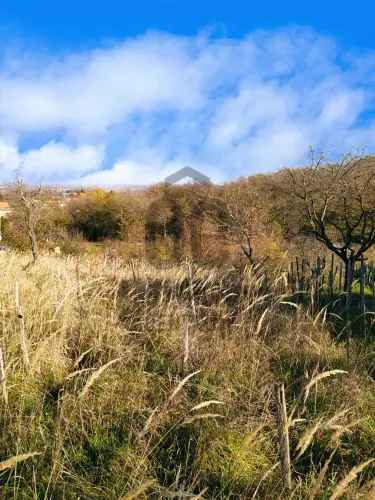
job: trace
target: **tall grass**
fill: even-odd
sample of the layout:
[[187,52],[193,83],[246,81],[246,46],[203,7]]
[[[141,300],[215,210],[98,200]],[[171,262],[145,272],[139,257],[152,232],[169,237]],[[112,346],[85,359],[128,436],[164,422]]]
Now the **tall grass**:
[[[340,498],[369,498],[375,475],[373,459],[375,446],[374,344],[353,340],[351,359],[347,359],[345,346],[334,339],[328,314],[312,314],[300,304],[295,304],[289,294],[286,277],[281,273],[266,276],[260,268],[234,269],[203,269],[184,264],[159,269],[142,262],[91,258],[42,256],[38,265],[24,269],[28,259],[19,254],[0,255],[1,386],[0,432],[0,496],[4,498],[116,499],[121,498]],[[287,421],[290,442],[291,490],[284,483],[280,463],[275,384],[285,384]]]

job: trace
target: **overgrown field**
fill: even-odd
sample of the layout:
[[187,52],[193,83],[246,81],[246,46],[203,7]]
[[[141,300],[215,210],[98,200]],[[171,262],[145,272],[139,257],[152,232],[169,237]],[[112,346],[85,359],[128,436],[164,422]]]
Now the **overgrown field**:
[[[304,305],[295,305],[287,292],[284,274],[265,277],[260,269],[197,269],[185,264],[160,270],[140,262],[124,263],[96,258],[41,257],[38,263],[25,269],[28,258],[11,253],[0,256],[1,367],[0,422],[0,497],[21,499],[218,498],[300,499],[325,498],[371,499],[375,496],[375,393],[375,342],[357,337],[348,344],[335,338],[329,313],[308,313]],[[289,491],[280,464],[275,385],[285,383],[290,445],[292,487]]]

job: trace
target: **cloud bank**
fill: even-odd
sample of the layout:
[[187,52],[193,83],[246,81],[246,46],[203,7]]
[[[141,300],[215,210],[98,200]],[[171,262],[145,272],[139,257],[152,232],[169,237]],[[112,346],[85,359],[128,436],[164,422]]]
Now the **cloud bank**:
[[29,182],[95,184],[147,184],[160,181],[176,169],[189,165],[220,181],[304,162],[310,145],[335,155],[356,148],[375,149],[374,81],[375,75],[375,55],[371,53],[356,55],[337,47],[335,41],[305,28],[290,28],[277,31],[252,33],[242,39],[218,39],[203,35],[184,37],[160,33],[150,33],[109,47],[65,55],[30,52],[4,47],[0,51],[0,183],[12,180],[17,170]]

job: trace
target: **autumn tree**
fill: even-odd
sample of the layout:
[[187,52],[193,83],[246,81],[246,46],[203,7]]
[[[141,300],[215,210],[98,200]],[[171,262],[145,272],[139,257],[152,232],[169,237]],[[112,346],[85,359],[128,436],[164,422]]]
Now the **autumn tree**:
[[209,187],[199,184],[182,186],[175,186],[165,185],[160,187],[158,194],[158,198],[153,201],[149,206],[146,217],[146,241],[149,243],[154,243],[158,240],[165,243],[169,240],[172,244],[174,256],[178,258],[184,256],[187,252],[194,259],[200,259],[202,252],[202,228],[209,198],[207,194]]
[[40,221],[43,209],[43,192],[41,187],[34,187],[28,186],[19,178],[15,183],[14,188],[10,191],[9,196],[13,212],[12,221],[19,224],[17,230],[26,235],[30,245],[33,259],[32,263],[36,263],[39,257],[39,247],[37,235],[37,228]]
[[3,234],[5,243],[11,247],[23,250],[30,247],[33,255],[33,262],[38,259],[39,252],[41,247],[49,248],[53,245],[59,245],[60,242],[68,238],[67,228],[68,220],[66,212],[61,205],[61,199],[55,191],[44,187],[38,187],[27,185],[21,180],[17,180],[14,184],[9,186],[6,192],[6,196],[11,208],[9,215],[7,215]]
[[223,237],[230,243],[237,245],[240,249],[242,253],[251,264],[255,263],[254,254],[254,246],[256,238],[264,231],[265,225],[265,206],[262,199],[262,193],[257,184],[254,178],[246,178],[226,185],[215,194],[210,207],[210,212],[211,216],[216,223]]
[[163,198],[156,200],[150,204],[147,215],[146,222],[146,236],[149,241],[155,241],[158,237],[165,238],[171,234],[172,230],[173,208],[167,199]]
[[70,202],[68,206],[68,210],[70,217],[69,227],[72,232],[82,234],[87,240],[95,242],[107,239],[121,239],[123,235],[123,231],[127,221],[127,215],[126,210],[121,198],[118,194],[106,191],[101,189],[82,194],[78,199]]

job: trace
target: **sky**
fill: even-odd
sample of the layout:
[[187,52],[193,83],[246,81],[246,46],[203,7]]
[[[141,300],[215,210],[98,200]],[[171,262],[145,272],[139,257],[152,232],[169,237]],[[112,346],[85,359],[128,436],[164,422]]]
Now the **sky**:
[[81,1],[0,0],[0,182],[10,182],[19,176],[32,183],[94,185],[144,185],[157,182],[186,165],[196,168],[216,182],[303,164],[307,161],[310,147],[332,158],[351,151],[375,152],[375,42],[373,23],[375,5],[365,0],[353,4],[333,0],[326,2],[223,0],[193,0]]

